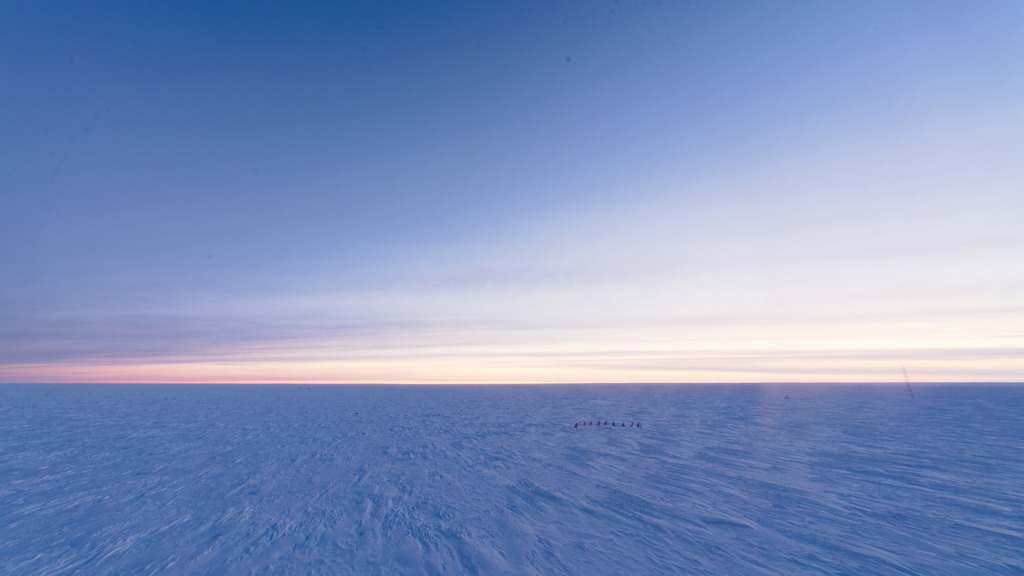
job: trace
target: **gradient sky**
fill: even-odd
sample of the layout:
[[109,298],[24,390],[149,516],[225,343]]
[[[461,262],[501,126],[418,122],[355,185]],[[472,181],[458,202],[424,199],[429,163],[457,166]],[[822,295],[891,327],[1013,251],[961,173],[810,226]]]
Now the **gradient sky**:
[[917,381],[1022,381],[1024,365],[1024,2],[960,1],[879,2],[135,2],[4,2],[0,14],[0,382],[491,382],[900,381],[902,364]]

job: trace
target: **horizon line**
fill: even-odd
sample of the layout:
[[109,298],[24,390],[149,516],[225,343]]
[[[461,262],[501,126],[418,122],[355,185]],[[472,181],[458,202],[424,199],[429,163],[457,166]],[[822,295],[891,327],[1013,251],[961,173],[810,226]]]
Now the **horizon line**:
[[[151,381],[147,382],[106,382],[56,381],[54,382],[0,382],[0,385],[25,386],[37,385],[50,386],[102,385],[107,386],[270,386],[357,386],[420,387],[432,386],[439,387],[490,386],[512,387],[529,386],[770,386],[774,385],[827,386],[906,386],[906,381],[874,381],[790,382],[768,381],[720,382],[709,381],[693,382],[627,382],[502,382],[498,383],[478,382],[305,382],[298,381],[292,382],[247,381],[227,382]],[[952,380],[950,381],[928,381],[910,382],[915,386],[982,385],[1024,385],[1024,380],[1016,381],[992,381]]]

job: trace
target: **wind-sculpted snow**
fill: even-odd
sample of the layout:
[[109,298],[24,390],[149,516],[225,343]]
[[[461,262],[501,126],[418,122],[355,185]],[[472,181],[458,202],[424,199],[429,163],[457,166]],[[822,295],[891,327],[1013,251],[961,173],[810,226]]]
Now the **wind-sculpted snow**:
[[[912,400],[901,387],[722,386],[440,387],[174,386],[0,386],[0,574],[546,574],[777,574],[924,575],[1024,574],[1024,387],[921,386]],[[642,427],[572,427],[585,420],[642,423]]]

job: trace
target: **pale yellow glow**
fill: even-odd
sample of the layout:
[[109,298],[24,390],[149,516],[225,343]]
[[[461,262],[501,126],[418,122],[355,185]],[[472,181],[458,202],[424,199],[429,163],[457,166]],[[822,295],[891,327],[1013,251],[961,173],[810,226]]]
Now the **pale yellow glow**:
[[82,363],[13,364],[0,367],[0,381],[37,381],[139,383],[401,383],[416,384],[624,382],[899,382],[902,378],[901,366],[907,366],[915,382],[970,381],[1016,381],[1024,369],[1024,337],[968,339],[938,322],[917,322],[900,329],[871,323],[794,327],[734,326],[727,329],[675,326],[639,330],[455,331],[431,335],[389,336],[388,340],[298,342],[284,348],[281,344],[211,352],[208,356]]

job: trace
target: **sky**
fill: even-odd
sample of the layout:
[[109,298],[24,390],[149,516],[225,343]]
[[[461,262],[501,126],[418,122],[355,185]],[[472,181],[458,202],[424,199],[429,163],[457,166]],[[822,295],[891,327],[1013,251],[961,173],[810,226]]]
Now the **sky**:
[[602,1],[586,2],[20,2],[4,2],[0,27],[0,382],[528,383],[539,382],[900,382],[904,365],[913,381],[1024,381],[1024,4],[1013,0],[816,2]]

